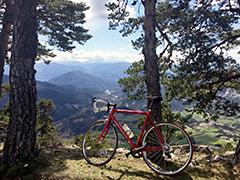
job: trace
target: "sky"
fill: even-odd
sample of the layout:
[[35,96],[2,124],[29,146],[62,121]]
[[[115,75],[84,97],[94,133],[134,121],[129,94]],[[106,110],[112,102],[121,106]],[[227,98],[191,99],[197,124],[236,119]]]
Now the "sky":
[[[137,38],[138,34],[128,37],[124,37],[116,30],[109,30],[108,27],[108,19],[107,21],[108,13],[105,4],[110,1],[112,2],[114,0],[71,0],[74,2],[84,2],[91,8],[85,12],[86,16],[85,21],[84,28],[89,30],[89,32],[93,37],[89,40],[83,45],[75,44],[76,48],[71,52],[61,52],[54,50],[57,55],[52,61],[54,62],[65,63],[73,61],[76,61],[88,63],[103,62],[110,63],[126,61],[127,62],[132,62],[137,61],[143,58],[143,56],[140,51],[134,50],[132,46],[131,41]],[[236,53],[240,51],[240,47],[236,48],[228,53],[233,57],[240,63],[240,54]],[[136,16],[138,12],[132,7],[127,7],[127,9],[130,13],[130,16]]]
[[[109,30],[108,27],[108,19],[107,21],[108,14],[107,10],[104,4],[105,4],[110,0],[71,0],[74,2],[84,2],[91,8],[85,12],[86,18],[85,17],[86,22],[83,26],[84,28],[89,30],[89,32],[93,37],[89,40],[83,45],[75,44],[77,49],[74,49],[72,53],[68,52],[54,52],[58,55],[52,60],[55,62],[59,62],[66,63],[69,61],[92,62],[92,63],[99,62],[119,62],[123,61],[132,62],[137,61],[143,58],[140,52],[133,49],[131,42],[131,40],[137,37],[136,35],[129,37],[124,37],[116,30]],[[135,12],[134,8],[128,7],[131,16],[135,16]]]

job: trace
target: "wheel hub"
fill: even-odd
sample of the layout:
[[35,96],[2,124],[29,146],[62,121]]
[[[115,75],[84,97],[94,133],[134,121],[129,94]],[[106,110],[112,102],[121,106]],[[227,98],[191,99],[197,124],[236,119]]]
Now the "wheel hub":
[[166,143],[165,143],[163,147],[163,151],[167,153],[170,152],[170,145]]

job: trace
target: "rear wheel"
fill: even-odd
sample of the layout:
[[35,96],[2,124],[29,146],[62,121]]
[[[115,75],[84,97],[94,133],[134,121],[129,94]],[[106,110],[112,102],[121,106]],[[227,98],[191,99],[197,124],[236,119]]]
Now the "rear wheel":
[[155,128],[151,127],[146,133],[143,138],[143,144],[148,150],[143,152],[143,157],[145,161],[150,168],[158,173],[169,176],[178,174],[187,168],[191,161],[193,154],[193,149],[192,142],[189,136],[185,130],[179,126],[175,124],[167,122],[163,122],[156,125],[155,126],[164,140],[164,145],[162,142]]
[[[105,164],[111,160],[111,159],[114,155],[116,151],[118,143],[118,137],[115,129],[111,123],[106,127],[105,131],[102,135],[101,138],[100,136],[106,124],[106,120],[98,120],[89,127],[84,136],[82,147],[82,149],[83,155],[86,161],[91,164],[96,166],[100,166]],[[100,138],[98,141],[99,136]]]

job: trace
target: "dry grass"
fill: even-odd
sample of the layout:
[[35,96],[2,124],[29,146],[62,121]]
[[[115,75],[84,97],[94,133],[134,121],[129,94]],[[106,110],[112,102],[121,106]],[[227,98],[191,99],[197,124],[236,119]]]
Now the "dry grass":
[[[193,165],[187,168],[188,169],[179,175],[172,177],[167,177],[157,174],[150,169],[147,166],[142,158],[138,159],[134,159],[133,157],[126,158],[124,153],[117,153],[113,159],[106,165],[101,167],[97,167],[90,165],[83,159],[81,151],[75,148],[58,148],[60,149],[48,150],[43,150],[40,155],[36,160],[18,165],[6,171],[0,168],[0,179],[25,179],[62,180],[109,180],[107,179],[114,180],[145,180],[143,179],[160,180],[240,180],[240,164],[233,169],[229,168],[228,161],[222,160],[215,162],[210,162],[208,155],[202,152],[195,152],[193,160]],[[232,158],[228,156],[227,158]]]

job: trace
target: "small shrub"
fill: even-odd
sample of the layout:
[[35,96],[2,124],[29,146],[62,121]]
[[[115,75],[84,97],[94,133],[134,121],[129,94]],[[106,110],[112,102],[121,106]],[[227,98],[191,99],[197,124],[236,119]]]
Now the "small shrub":
[[231,142],[230,142],[226,144],[221,146],[220,150],[219,151],[220,154],[224,154],[225,152],[234,150],[234,147]]
[[82,133],[81,135],[77,135],[74,140],[74,144],[78,146],[78,147],[82,147],[82,144],[84,135]]

